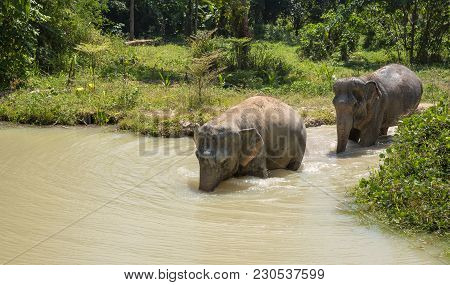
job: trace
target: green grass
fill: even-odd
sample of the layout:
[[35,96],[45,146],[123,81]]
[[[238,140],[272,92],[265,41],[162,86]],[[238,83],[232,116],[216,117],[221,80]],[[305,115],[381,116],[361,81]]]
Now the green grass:
[[[333,60],[318,62],[300,58],[297,53],[297,47],[281,43],[274,43],[258,41],[252,44],[256,53],[252,55],[254,70],[238,71],[232,69],[223,72],[222,76],[228,88],[222,88],[217,80],[213,80],[206,90],[201,104],[197,96],[193,80],[186,71],[191,59],[191,52],[189,47],[182,45],[168,44],[160,46],[150,46],[128,47],[116,39],[108,39],[106,50],[98,55],[95,84],[90,71],[86,66],[87,59],[79,55],[75,80],[72,85],[66,86],[67,74],[63,73],[49,76],[36,75],[29,78],[25,87],[0,99],[0,120],[22,123],[43,125],[62,124],[66,125],[87,124],[103,124],[118,123],[120,128],[151,135],[175,136],[189,134],[191,125],[195,123],[201,124],[232,106],[251,96],[262,94],[279,98],[289,104],[305,118],[308,126],[334,123],[334,109],[331,103],[333,95],[331,86],[336,78],[361,75],[370,72],[392,60],[392,56],[384,51],[370,52],[361,51],[354,53],[349,62],[344,63]],[[439,97],[448,96],[449,92],[450,71],[447,67],[433,66],[412,67],[424,82],[425,90],[423,101],[433,102]],[[282,64],[282,68],[274,66],[280,73],[271,75],[270,70],[273,66]],[[161,76],[166,80],[164,85]]]

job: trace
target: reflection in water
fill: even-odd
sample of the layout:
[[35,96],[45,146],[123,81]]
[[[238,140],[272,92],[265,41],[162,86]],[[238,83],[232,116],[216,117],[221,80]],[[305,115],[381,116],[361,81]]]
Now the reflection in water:
[[234,178],[223,182],[213,194],[198,192],[198,162],[193,154],[194,144],[190,138],[174,139],[145,138],[145,152],[137,138],[131,134],[113,133],[108,129],[94,128],[0,128],[0,263],[20,264],[183,264],[187,263],[226,264],[334,264],[338,263],[353,264],[439,263],[437,256],[416,247],[403,238],[361,225],[354,216],[342,213],[337,208],[347,189],[378,163],[378,156],[386,143],[366,149],[350,143],[348,152],[337,157],[335,153],[335,127],[308,128],[307,153],[302,167],[297,173],[284,170],[272,171],[269,179],[249,177]]

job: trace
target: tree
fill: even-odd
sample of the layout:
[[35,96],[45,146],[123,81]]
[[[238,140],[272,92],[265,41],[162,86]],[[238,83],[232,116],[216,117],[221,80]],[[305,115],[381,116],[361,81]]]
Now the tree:
[[67,60],[73,54],[75,46],[83,41],[92,40],[98,33],[98,29],[102,23],[102,12],[106,6],[106,0],[61,0],[57,1],[39,0],[2,0],[0,6],[0,88],[12,88],[23,83],[31,71],[36,72],[42,71],[49,73],[62,70],[67,64]]
[[33,58],[37,44],[37,36],[38,30],[32,25],[31,20],[34,19],[37,21],[43,20],[39,11],[33,9],[27,10],[25,6],[21,5],[20,1],[8,1],[0,3],[0,41],[1,45],[0,52],[0,90],[4,89],[13,88],[21,84],[26,77],[28,71],[32,68]]
[[231,28],[235,37],[240,38],[250,37],[249,24],[248,18],[249,10],[249,5],[248,0],[231,0],[229,4],[230,12],[229,20],[230,22]]
[[185,18],[185,36],[189,36],[192,35],[192,20],[193,13],[192,0],[188,0],[187,3],[187,10]]
[[199,8],[199,0],[195,0],[195,4],[194,21],[194,34],[197,34],[198,28],[199,12],[198,14]]
[[449,21],[450,18],[447,0],[428,0],[428,1],[419,1],[419,24],[421,28],[419,30],[418,43],[416,57],[416,61],[422,63],[437,62],[442,61],[442,51],[446,46],[448,50],[450,40],[449,33],[450,26]]
[[392,30],[396,34],[395,39],[400,40],[402,49],[409,62],[425,63],[441,61],[442,51],[445,41],[448,41],[449,20],[448,0],[426,0],[422,1],[414,0],[390,1],[386,0],[378,0],[370,5],[379,5],[382,9],[380,12],[387,15],[390,19],[390,24],[384,28],[385,34]]
[[130,21],[129,25],[130,29],[129,34],[129,39],[132,40],[134,39],[135,35],[135,22],[134,15],[135,5],[134,0],[130,0],[130,6],[129,11],[130,15],[129,20]]

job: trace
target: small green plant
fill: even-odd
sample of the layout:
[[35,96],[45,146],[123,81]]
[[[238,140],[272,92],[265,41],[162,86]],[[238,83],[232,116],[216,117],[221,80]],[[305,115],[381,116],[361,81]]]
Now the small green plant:
[[218,76],[218,82],[221,87],[226,87],[228,84],[227,80],[233,75],[229,74],[226,74],[226,75],[222,73],[219,73]]
[[161,82],[164,87],[169,87],[171,85],[171,81],[170,79],[171,75],[170,74],[164,75],[164,71],[163,70],[159,72],[159,75],[161,79]]
[[88,56],[90,60],[90,67],[93,84],[93,88],[95,89],[96,79],[96,69],[98,61],[98,56],[99,56],[101,52],[105,51],[107,49],[107,45],[105,44],[98,44],[84,43],[80,43],[76,48],[78,51]]
[[225,76],[221,73],[219,74],[218,75],[218,81],[220,86],[224,87],[225,85]]
[[77,57],[75,53],[71,58],[68,73],[67,82],[66,86],[72,85],[75,80],[76,70],[77,61]]
[[212,41],[212,37],[216,31],[216,29],[209,31],[198,31],[196,35],[192,36],[191,35],[190,41],[191,39],[191,44],[192,56],[195,58],[200,57],[211,52],[215,49],[215,45],[213,39]]
[[248,68],[249,60],[248,55],[249,57],[251,39],[249,38],[232,38],[228,40],[230,41],[233,47],[232,49],[231,58],[232,66],[239,70]]
[[199,58],[193,58],[191,65],[189,66],[189,70],[191,74],[194,78],[197,89],[197,104],[201,105],[203,100],[203,90],[206,84],[208,84],[211,80],[213,78],[217,76],[217,74],[221,72],[221,70],[215,68],[215,64],[221,55],[220,51],[216,51],[205,55]]
[[330,90],[331,90],[336,77],[335,76],[336,67],[329,65],[326,63],[322,63],[318,66],[317,70],[319,77],[324,78],[329,84]]
[[119,108],[128,109],[135,107],[137,100],[139,96],[139,90],[136,88],[129,88],[127,85],[119,94],[117,100],[117,104]]
[[267,77],[268,84],[271,86],[274,86],[276,84],[277,78],[277,73],[273,70],[271,69],[265,72]]

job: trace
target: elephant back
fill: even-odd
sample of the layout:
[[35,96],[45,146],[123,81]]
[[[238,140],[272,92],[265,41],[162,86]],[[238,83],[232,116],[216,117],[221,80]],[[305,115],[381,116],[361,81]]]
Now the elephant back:
[[423,91],[422,83],[415,73],[405,66],[398,64],[391,64],[379,69],[367,77],[367,80],[375,81],[379,86],[386,103],[388,111],[393,114],[404,115],[411,113],[418,107]]

